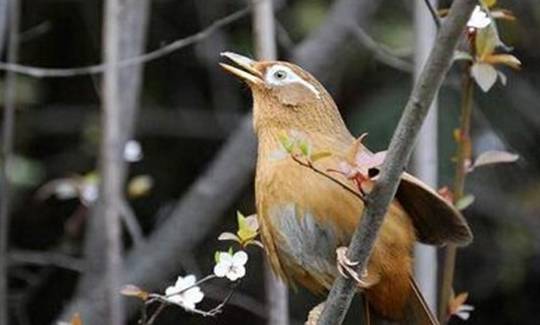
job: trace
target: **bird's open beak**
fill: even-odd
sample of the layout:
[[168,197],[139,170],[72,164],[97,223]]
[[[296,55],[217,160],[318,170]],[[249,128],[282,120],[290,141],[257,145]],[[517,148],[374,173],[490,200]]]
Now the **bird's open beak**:
[[229,72],[243,80],[251,84],[258,85],[264,83],[262,73],[255,68],[255,64],[258,62],[247,57],[231,52],[222,52],[221,56],[228,58],[242,69],[237,68],[233,66],[223,63],[219,63],[225,70]]

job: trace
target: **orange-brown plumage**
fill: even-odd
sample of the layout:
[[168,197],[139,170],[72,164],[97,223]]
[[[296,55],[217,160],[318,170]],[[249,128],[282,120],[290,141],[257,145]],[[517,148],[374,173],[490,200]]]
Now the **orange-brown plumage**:
[[[243,70],[227,65],[223,67],[246,81],[251,86],[254,102],[254,126],[259,141],[255,188],[257,211],[261,225],[262,238],[274,271],[289,282],[301,284],[314,292],[323,292],[329,288],[337,275],[335,251],[337,247],[348,245],[364,208],[364,203],[339,185],[290,159],[274,159],[275,152],[280,148],[280,134],[297,131],[313,146],[313,150],[329,151],[332,155],[317,162],[321,170],[336,169],[338,165],[350,152],[355,140],[346,127],[333,100],[321,84],[308,73],[293,64],[275,61],[267,62],[256,62],[233,53],[223,54],[239,65]],[[460,214],[435,193],[410,175],[405,174],[396,199],[390,206],[375,244],[373,253],[368,264],[368,276],[376,283],[366,291],[369,303],[381,316],[396,320],[407,318],[407,307],[415,293],[414,287],[411,283],[412,246],[417,238],[429,243],[440,244],[447,242],[463,243],[469,241],[471,236],[468,227]],[[352,183],[343,176],[335,175],[340,181],[354,187]],[[359,150],[368,150],[361,146]]]

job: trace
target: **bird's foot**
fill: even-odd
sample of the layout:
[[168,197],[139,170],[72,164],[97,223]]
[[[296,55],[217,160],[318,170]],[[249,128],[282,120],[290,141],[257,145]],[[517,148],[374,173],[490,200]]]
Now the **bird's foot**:
[[353,268],[361,262],[356,261],[352,261],[346,256],[347,251],[347,247],[340,247],[336,249],[337,261],[337,267],[340,274],[346,278],[352,277],[358,285],[361,288],[365,289],[370,287],[376,282],[369,276],[367,268],[364,268],[360,274]]
[[326,300],[316,306],[312,309],[310,311],[308,314],[308,317],[304,325],[317,325],[320,317],[324,308]]

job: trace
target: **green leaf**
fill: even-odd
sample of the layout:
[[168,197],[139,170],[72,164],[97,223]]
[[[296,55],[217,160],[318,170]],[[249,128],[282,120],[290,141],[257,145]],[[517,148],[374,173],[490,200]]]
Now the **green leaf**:
[[482,4],[488,8],[490,8],[494,6],[496,4],[497,0],[481,0]]
[[463,210],[470,206],[473,202],[474,202],[475,198],[473,195],[469,194],[464,196],[455,203],[455,207],[459,210]]
[[247,241],[252,239],[256,237],[258,233],[257,234],[257,229],[251,226],[253,223],[251,219],[248,220],[243,214],[238,211],[237,210],[238,228],[237,235],[240,239],[240,243],[243,244]]
[[327,151],[319,151],[317,152],[312,154],[310,158],[313,162],[317,161],[324,158],[328,157],[332,155],[332,153]]
[[245,217],[241,212],[237,210],[237,216],[238,228],[240,229],[244,227],[245,227]]
[[220,259],[220,253],[222,252],[216,251],[214,254],[214,259],[216,264],[219,263]]
[[292,141],[286,133],[280,133],[278,137],[281,144],[285,150],[286,152],[291,153],[293,149],[294,145],[294,141]]
[[455,50],[453,60],[456,61],[460,60],[473,61],[473,57],[468,53],[464,51],[458,51],[460,50],[456,51]]
[[477,56],[482,60],[487,56],[493,53],[496,47],[501,43],[498,34],[495,24],[491,24],[486,27],[478,30],[476,36],[475,44]]
[[311,153],[311,146],[309,142],[307,140],[303,139],[298,144],[301,153],[302,153],[303,156],[309,157]]

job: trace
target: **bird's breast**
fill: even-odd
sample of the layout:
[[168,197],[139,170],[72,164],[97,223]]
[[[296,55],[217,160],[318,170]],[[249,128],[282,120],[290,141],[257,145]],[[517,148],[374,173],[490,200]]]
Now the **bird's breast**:
[[358,213],[362,208],[362,202],[338,186],[289,158],[278,161],[267,160],[258,162],[256,181],[257,212],[261,220],[263,240],[274,269],[287,278],[298,282],[314,291],[319,291],[330,286],[337,273],[335,262],[336,258],[335,251],[337,247],[347,245],[358,220]]

